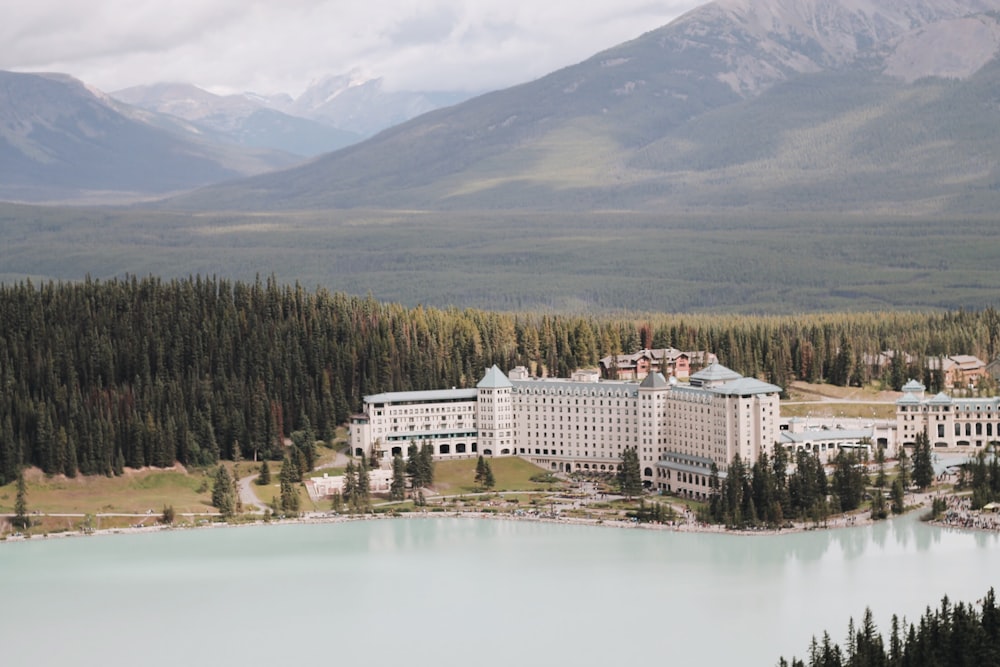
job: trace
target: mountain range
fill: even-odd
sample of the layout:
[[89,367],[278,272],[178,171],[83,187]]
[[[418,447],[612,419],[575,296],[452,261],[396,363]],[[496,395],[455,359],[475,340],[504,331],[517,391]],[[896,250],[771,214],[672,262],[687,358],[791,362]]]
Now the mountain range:
[[55,199],[55,191],[186,192],[126,209],[0,205],[0,280],[103,278],[125,274],[216,275],[252,280],[261,275],[405,303],[486,308],[690,312],[717,310],[765,313],[825,310],[981,308],[997,305],[1000,182],[1000,0],[719,0],[694,9],[673,22],[534,81],[421,114],[356,143],[281,170],[295,157],[238,144],[249,118],[264,110],[284,124],[296,113],[323,124],[361,99],[380,99],[381,84],[341,76],[320,81],[302,96],[208,96],[181,86],[146,110],[113,99],[64,76],[0,75],[0,198]]
[[657,209],[713,206],[779,209],[922,212],[990,210],[995,205],[1000,148],[997,50],[1000,45],[1000,0],[720,0],[695,9],[670,24],[535,81],[424,114],[369,139],[296,168],[211,188],[168,202],[171,207],[274,210],[311,208],[566,209]]
[[211,136],[180,119],[126,106],[66,75],[0,72],[0,198],[33,201],[76,199],[86,201],[120,200],[178,191],[291,165],[301,159],[285,153],[241,147]]
[[164,83],[138,86],[109,93],[113,98],[140,108],[181,118],[210,132],[220,133],[240,145],[280,150],[300,156],[311,157],[356,143],[388,127],[405,121],[431,110],[467,99],[472,94],[461,92],[392,91],[385,89],[383,78],[365,78],[356,73],[333,75],[314,80],[296,99],[287,94],[260,95],[252,93],[217,95],[190,84]]
[[291,166],[309,157],[350,145],[389,125],[467,96],[462,93],[418,93],[385,91],[381,80],[360,80],[350,77],[328,77],[315,82],[300,96],[217,95],[188,84],[156,84],[135,87],[106,94],[64,74],[0,72],[0,199],[27,201],[101,203],[155,197]]

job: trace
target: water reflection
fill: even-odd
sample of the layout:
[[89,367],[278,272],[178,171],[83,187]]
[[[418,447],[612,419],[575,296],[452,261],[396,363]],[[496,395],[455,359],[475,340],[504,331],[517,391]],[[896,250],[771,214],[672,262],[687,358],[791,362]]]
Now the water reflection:
[[[827,630],[836,637],[870,605],[883,630],[893,612],[915,618],[946,593],[954,600],[975,600],[998,582],[993,568],[1000,554],[1000,535],[934,528],[908,516],[873,525],[768,536],[742,536],[456,518],[429,518],[197,531],[0,545],[0,599],[19,601],[17,605],[0,605],[0,627],[12,637],[29,637],[36,627],[62,639],[48,659],[83,666],[78,646],[95,646],[94,625],[114,628],[123,645],[112,656],[95,648],[93,665],[176,665],[176,658],[146,647],[149,628],[195,628],[190,649],[209,663],[253,665],[315,661],[307,642],[276,642],[281,654],[263,656],[247,638],[248,621],[263,617],[272,636],[327,637],[331,627],[343,632],[336,650],[338,660],[366,664],[417,661],[414,656],[434,656],[434,665],[466,665],[474,654],[478,667],[537,663],[546,658],[580,667],[648,661],[653,654],[669,655],[669,664],[776,664],[778,655],[803,654],[810,636]],[[38,646],[29,641],[12,643],[3,664],[32,664]]]

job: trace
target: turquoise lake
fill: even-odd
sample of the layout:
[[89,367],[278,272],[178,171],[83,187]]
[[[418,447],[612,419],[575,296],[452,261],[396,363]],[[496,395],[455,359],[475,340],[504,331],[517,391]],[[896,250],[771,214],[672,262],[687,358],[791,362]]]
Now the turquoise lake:
[[894,611],[913,620],[947,594],[953,600],[975,601],[999,582],[1000,542],[997,535],[937,529],[908,517],[872,526],[774,536],[734,536],[525,522],[442,518],[169,531],[0,544],[0,630],[2,665],[14,666],[43,664],[121,666],[352,664],[357,665],[628,665],[775,665],[780,656],[803,655],[811,637],[826,630],[843,642],[849,617],[859,618],[869,605],[884,632]]

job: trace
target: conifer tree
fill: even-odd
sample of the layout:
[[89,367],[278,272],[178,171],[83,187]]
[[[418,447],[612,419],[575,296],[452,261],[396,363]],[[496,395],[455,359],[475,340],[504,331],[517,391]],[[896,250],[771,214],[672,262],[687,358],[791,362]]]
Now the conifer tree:
[[891,509],[894,514],[902,514],[905,510],[905,491],[902,479],[898,476],[894,481],[891,488]]
[[398,501],[405,498],[406,481],[405,472],[405,464],[400,453],[393,456],[392,468],[393,476],[390,488],[390,499]]
[[642,484],[639,457],[635,447],[626,447],[623,452],[620,458],[621,462],[617,475],[617,479],[620,492],[628,499],[641,494],[642,490]]
[[898,470],[898,478],[904,490],[909,487],[910,483],[911,465],[910,459],[904,446],[900,446],[897,466]]
[[30,518],[28,514],[26,482],[22,468],[18,470],[16,481],[16,495],[14,508],[15,512],[13,523],[15,527],[21,530],[27,529],[30,525]]
[[234,508],[236,514],[242,514],[243,510],[243,504],[240,492],[240,482],[239,463],[236,463],[233,468],[233,479],[232,483],[233,487],[233,493],[235,505]]
[[434,472],[433,447],[428,443],[424,443],[421,447],[419,456],[420,464],[422,487],[429,487],[433,485],[434,481]]
[[483,487],[488,490],[493,489],[496,483],[495,477],[491,465],[487,459],[485,463],[483,483]]
[[362,456],[359,465],[356,470],[356,487],[353,496],[352,506],[355,511],[368,511],[370,508],[370,480],[368,464],[364,456]]
[[912,460],[912,477],[914,485],[923,490],[929,487],[933,482],[934,477],[933,464],[933,456],[929,438],[926,432],[920,432],[916,434],[914,452]]
[[877,473],[874,484],[877,488],[882,489],[886,486],[887,481],[886,468],[886,459],[884,447],[877,446],[875,450],[875,462],[877,465]]
[[485,476],[485,460],[483,456],[479,455],[477,461],[474,479],[474,482],[477,486],[482,487]]
[[263,486],[270,485],[271,481],[271,476],[270,467],[266,458],[262,463],[260,473],[257,480],[257,484]]
[[420,455],[420,451],[415,441],[411,441],[408,447],[407,454],[407,460],[406,471],[411,479],[411,487],[415,489],[420,488],[424,486],[422,475],[422,471]]
[[357,480],[355,464],[352,459],[347,465],[344,476],[344,481],[342,497],[343,502],[347,504],[347,506],[353,510],[356,506],[357,500]]
[[296,516],[300,508],[300,499],[297,487],[296,473],[294,465],[288,465],[289,461],[287,458],[279,476],[280,494],[280,506],[282,511],[288,516]]
[[236,505],[233,490],[233,484],[232,479],[224,465],[219,465],[216,472],[212,494],[212,505],[218,509],[223,517],[227,519],[232,517],[235,511]]
[[870,508],[871,512],[871,518],[874,520],[881,520],[887,517],[888,513],[886,501],[882,491],[878,490],[872,496],[871,504]]

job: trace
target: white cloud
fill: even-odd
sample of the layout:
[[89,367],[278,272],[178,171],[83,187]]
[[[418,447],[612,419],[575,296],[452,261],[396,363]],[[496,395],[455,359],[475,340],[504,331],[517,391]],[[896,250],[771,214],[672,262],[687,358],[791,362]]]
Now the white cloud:
[[385,77],[387,86],[400,89],[454,89],[481,90],[511,85],[536,78],[659,26],[698,4],[700,0],[607,0],[598,3],[562,0],[311,0],[171,0],[32,0],[0,0],[0,45],[0,69],[66,72],[106,91],[156,81],[186,81],[217,91],[300,92],[312,78],[359,69]]

